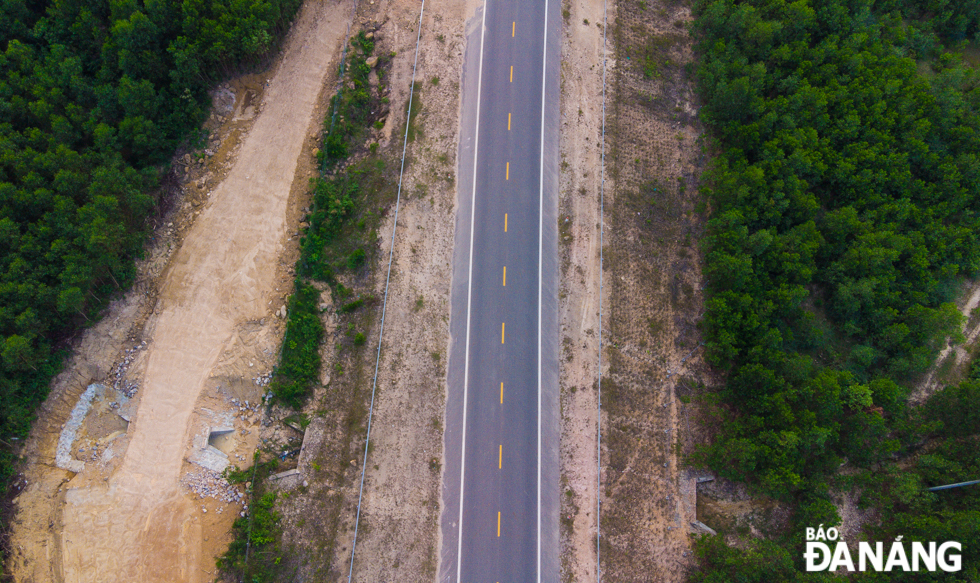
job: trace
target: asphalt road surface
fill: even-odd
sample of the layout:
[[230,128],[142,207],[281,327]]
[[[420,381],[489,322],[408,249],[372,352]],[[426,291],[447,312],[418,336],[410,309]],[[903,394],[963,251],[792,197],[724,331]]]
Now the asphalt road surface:
[[558,541],[558,466],[557,169],[560,7],[558,0],[488,0],[468,28],[467,58],[464,73],[458,216],[456,234],[448,390],[440,581],[505,583],[555,582],[559,581]]

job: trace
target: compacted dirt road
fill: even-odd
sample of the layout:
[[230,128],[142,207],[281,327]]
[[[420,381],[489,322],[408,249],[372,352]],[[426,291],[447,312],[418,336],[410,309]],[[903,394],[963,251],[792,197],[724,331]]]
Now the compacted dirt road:
[[287,204],[299,160],[311,126],[316,102],[340,52],[351,10],[351,2],[321,2],[314,0],[305,4],[287,41],[283,55],[264,92],[253,127],[242,142],[235,166],[211,194],[161,278],[158,302],[146,325],[140,401],[127,433],[128,444],[113,472],[106,474],[94,462],[65,485],[60,538],[56,534],[54,554],[33,557],[35,563],[51,561],[49,574],[54,581],[210,581],[214,558],[204,551],[206,509],[192,499],[179,483],[196,429],[195,415],[213,384],[207,382],[227,364],[227,352],[241,341],[242,327],[275,320],[272,313],[280,307],[277,272],[287,239]]

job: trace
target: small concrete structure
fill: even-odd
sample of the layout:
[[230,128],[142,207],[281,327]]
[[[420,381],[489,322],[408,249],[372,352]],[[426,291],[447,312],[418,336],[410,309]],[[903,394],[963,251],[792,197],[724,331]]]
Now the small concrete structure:
[[690,524],[695,530],[712,535],[717,535],[717,532],[712,529],[703,523],[699,521],[694,521]]
[[211,421],[210,425],[206,425],[194,436],[192,450],[186,459],[190,462],[218,473],[223,472],[230,464],[228,454],[212,444],[218,443],[226,448],[234,449],[234,445],[222,444],[218,441],[225,436],[230,436],[234,434],[233,414],[225,412],[219,413],[206,409],[201,410]]
[[294,469],[289,470],[272,475],[269,479],[277,484],[279,488],[288,490],[299,486],[300,485],[306,485],[299,467]]
[[280,480],[294,476],[300,475],[300,471],[297,467],[296,469],[289,470],[275,474],[269,477],[272,480]]
[[208,446],[202,449],[195,449],[188,457],[188,461],[210,470],[220,473],[230,464],[227,454],[211,446]]
[[691,532],[698,533],[717,534],[714,530],[698,520],[697,515],[697,507],[698,485],[704,483],[714,481],[715,477],[708,475],[699,475],[698,471],[694,469],[688,469],[680,483],[681,503],[685,517],[684,521],[691,525]]

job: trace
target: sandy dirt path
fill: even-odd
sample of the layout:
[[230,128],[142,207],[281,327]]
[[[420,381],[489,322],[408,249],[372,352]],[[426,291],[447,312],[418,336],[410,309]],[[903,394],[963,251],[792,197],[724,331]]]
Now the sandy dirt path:
[[158,304],[148,326],[149,345],[140,407],[129,429],[130,443],[120,468],[102,484],[83,479],[66,493],[61,542],[64,581],[203,581],[205,574],[201,553],[201,511],[178,486],[183,460],[189,446],[192,413],[203,388],[224,349],[233,342],[236,326],[271,315],[269,300],[275,295],[276,269],[286,238],[286,207],[297,164],[312,119],[315,103],[346,31],[350,3],[308,2],[303,8],[286,43],[284,55],[267,89],[254,126],[244,141],[236,165],[211,195],[211,200],[188,233],[164,277]]
[[[562,164],[559,213],[561,266],[561,285],[560,292],[562,353],[560,370],[562,423],[561,454],[562,495],[561,522],[561,552],[563,581],[593,581],[596,573],[597,437],[597,393],[599,337],[599,205],[602,164],[601,156],[603,91],[603,2],[599,0],[573,0],[563,5],[570,12],[563,30],[562,50],[561,149]],[[615,3],[609,2],[609,23],[614,23]],[[606,193],[613,191],[613,181],[606,176]],[[610,53],[609,68],[615,64]]]

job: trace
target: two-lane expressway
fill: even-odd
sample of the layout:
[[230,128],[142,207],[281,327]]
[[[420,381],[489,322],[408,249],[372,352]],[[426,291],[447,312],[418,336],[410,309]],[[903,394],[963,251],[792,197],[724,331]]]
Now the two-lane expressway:
[[443,499],[441,581],[506,583],[558,582],[558,523],[557,244],[558,34],[560,30],[557,0],[488,0],[469,34],[463,92],[463,113],[453,295]]

